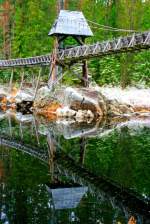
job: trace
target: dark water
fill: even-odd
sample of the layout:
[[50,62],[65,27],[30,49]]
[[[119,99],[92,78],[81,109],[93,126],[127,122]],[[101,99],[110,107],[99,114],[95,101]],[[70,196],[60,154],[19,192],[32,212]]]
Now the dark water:
[[123,223],[136,224],[150,223],[149,215],[150,179],[150,119],[142,120],[133,120],[124,122],[120,125],[113,121],[108,121],[92,124],[78,124],[71,121],[66,121],[48,122],[41,118],[33,117],[32,115],[8,114],[1,114],[0,114],[0,206],[1,211],[0,223],[15,223],[19,224],[24,223],[30,224],[31,223],[49,224],[64,223],[62,224],[74,223],[125,224]]

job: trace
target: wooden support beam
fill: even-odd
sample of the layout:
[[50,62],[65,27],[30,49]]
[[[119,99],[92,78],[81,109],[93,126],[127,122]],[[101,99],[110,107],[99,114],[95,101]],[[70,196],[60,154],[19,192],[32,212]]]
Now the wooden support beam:
[[36,141],[37,139],[37,144],[40,145],[39,137],[38,128],[37,122],[34,116],[33,117],[33,123],[35,131]]
[[80,156],[79,160],[80,164],[82,164],[83,166],[85,158],[86,144],[86,139],[83,137],[82,136],[79,140],[80,148]]
[[11,94],[13,81],[14,73],[14,67],[11,72],[11,75],[9,83],[9,94]]
[[54,162],[56,150],[56,146],[54,141],[54,137],[52,136],[50,132],[48,132],[47,136],[48,152],[48,157],[49,169],[51,177],[51,181],[54,181]]
[[73,71],[70,67],[68,67],[68,71],[70,71],[70,73],[74,74],[76,76],[80,79],[81,79],[82,83],[85,83],[88,87],[89,85],[89,80],[88,79],[83,77],[84,76],[80,77],[80,76],[77,72]]
[[24,80],[25,72],[23,68],[21,71],[21,77],[20,90],[22,89]]
[[89,86],[88,77],[88,71],[87,60],[83,60],[82,71],[82,78],[83,76],[82,84],[84,87],[88,87]]
[[57,38],[59,46],[60,49],[61,46],[60,45],[62,41],[63,41],[69,36],[65,35],[61,35],[63,36],[58,36]]
[[32,70],[32,87],[35,88],[36,86],[36,81],[34,72]]
[[37,99],[36,98],[37,93],[40,81],[40,79],[42,72],[42,66],[39,71],[39,73],[36,85],[34,96],[33,100]]
[[85,44],[85,38],[78,36],[72,36],[81,46]]
[[12,125],[11,116],[9,114],[8,117],[9,130],[10,137],[12,137]]
[[23,133],[22,122],[20,122],[19,127],[19,129],[21,140],[23,140]]

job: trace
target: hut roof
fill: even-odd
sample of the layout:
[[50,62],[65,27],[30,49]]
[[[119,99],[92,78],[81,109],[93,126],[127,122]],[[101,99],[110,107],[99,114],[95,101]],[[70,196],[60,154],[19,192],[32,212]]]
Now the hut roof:
[[77,11],[61,10],[59,14],[57,19],[55,21],[48,35],[50,36],[53,35],[59,35],[61,34],[66,35],[72,35],[88,37],[89,36],[93,36],[93,34],[82,12]]

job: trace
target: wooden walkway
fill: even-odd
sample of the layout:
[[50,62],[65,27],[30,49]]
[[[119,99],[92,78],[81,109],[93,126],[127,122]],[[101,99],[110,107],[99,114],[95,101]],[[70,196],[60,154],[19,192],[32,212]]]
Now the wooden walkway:
[[[97,42],[96,44],[79,46],[57,52],[56,59],[57,57],[57,63],[63,64],[65,65],[78,62],[79,61],[84,59],[88,59],[98,57],[102,57],[106,55],[110,55],[125,52],[129,52],[140,51],[144,49],[149,49],[150,47],[150,31],[147,31],[149,32],[145,32],[136,34],[129,36],[122,37],[115,39],[102,42]],[[0,60],[0,69],[15,67],[42,66],[48,66],[51,62],[52,56],[50,53],[49,55],[35,56],[37,57],[22,58],[6,60]]]

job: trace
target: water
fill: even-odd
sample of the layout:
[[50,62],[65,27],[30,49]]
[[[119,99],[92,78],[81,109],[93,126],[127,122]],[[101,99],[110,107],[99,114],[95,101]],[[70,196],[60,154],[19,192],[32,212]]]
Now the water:
[[11,112],[0,114],[0,199],[1,219],[0,223],[28,223],[52,224],[61,223],[65,224],[74,223],[93,224],[91,223],[107,224],[111,223],[118,224],[122,224],[126,223],[133,224],[150,223],[149,215],[150,179],[150,168],[149,164],[150,154],[150,118],[122,120],[120,125],[120,120],[106,120],[100,123],[84,124],[74,123],[74,121],[59,121],[55,122],[47,121],[43,118],[30,115],[15,114]]

